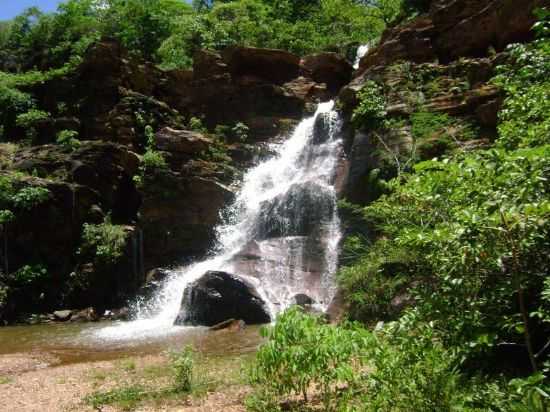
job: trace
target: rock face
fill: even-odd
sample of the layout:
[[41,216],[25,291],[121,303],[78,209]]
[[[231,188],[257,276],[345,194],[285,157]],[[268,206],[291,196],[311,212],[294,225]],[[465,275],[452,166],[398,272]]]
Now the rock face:
[[490,47],[494,47],[497,51],[502,50],[509,43],[528,40],[531,35],[530,31],[536,19],[532,12],[537,8],[550,6],[549,0],[524,0],[519,8],[516,0],[493,0],[489,1],[469,0],[434,0],[428,13],[406,24],[386,30],[381,38],[380,45],[369,52],[361,61],[358,73],[362,73],[370,67],[391,64],[400,60],[406,60],[418,63],[435,61],[448,62],[463,56],[480,57],[485,55]]
[[153,267],[157,264],[168,265],[185,257],[200,256],[211,247],[214,239],[214,229],[219,220],[219,211],[234,198],[234,193],[227,187],[215,179],[196,176],[185,177],[171,172],[166,172],[156,178],[155,183],[147,186],[143,191],[143,204],[140,210],[144,236],[145,262],[146,267]]
[[298,77],[300,66],[300,58],[296,55],[282,50],[270,49],[264,49],[248,47],[229,47],[224,50],[223,55],[223,59],[226,63],[231,74],[236,77],[245,76],[249,76],[258,77],[273,83],[280,84]]
[[343,57],[335,53],[320,53],[304,57],[300,63],[302,70],[317,83],[325,83],[330,91],[334,93],[350,81],[353,69],[350,63]]
[[241,319],[247,324],[261,324],[270,322],[270,317],[263,301],[257,294],[251,285],[235,276],[225,272],[219,272],[209,271],[198,280],[189,285],[185,290],[180,311],[175,323],[181,325],[198,325],[213,326],[231,319]]

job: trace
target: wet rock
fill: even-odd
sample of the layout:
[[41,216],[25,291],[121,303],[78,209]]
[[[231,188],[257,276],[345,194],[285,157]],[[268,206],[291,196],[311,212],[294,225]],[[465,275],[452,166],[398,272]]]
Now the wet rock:
[[331,136],[331,129],[333,126],[332,122],[333,122],[331,113],[321,113],[315,120],[313,132],[312,143],[317,145],[325,143]]
[[59,310],[61,311],[57,311],[53,312],[53,313],[55,320],[64,322],[70,320],[71,317],[73,313],[71,310]]
[[257,293],[252,285],[234,275],[224,272],[209,271],[199,279],[188,286],[184,293],[181,306],[181,310],[175,322],[179,325],[199,325],[212,326],[230,319],[241,319],[248,324],[261,324],[270,322],[270,317],[265,306],[265,303]]
[[307,72],[316,83],[325,83],[330,91],[336,93],[339,89],[350,81],[353,69],[350,63],[343,57],[335,53],[325,52],[304,57],[301,61],[300,64],[303,70]]
[[296,305],[301,306],[309,306],[314,304],[315,303],[313,299],[309,296],[305,294],[302,293],[300,294],[295,295],[293,299]]
[[93,322],[97,321],[101,318],[100,317],[97,313],[93,307],[90,307],[85,309],[77,311],[73,311],[73,314],[71,318],[71,322]]
[[151,297],[158,291],[169,274],[169,271],[165,270],[161,268],[156,268],[147,272],[145,280],[145,284],[138,290],[138,295],[147,299]]
[[106,310],[103,314],[102,318],[104,319],[111,320],[128,320],[130,316],[130,312],[128,308],[126,307],[122,307],[122,308],[110,310]]
[[215,331],[223,330],[232,331],[238,331],[242,330],[246,327],[246,323],[242,320],[230,319],[228,320],[220,323],[211,327],[210,326],[210,330]]
[[319,229],[331,219],[335,207],[332,195],[325,187],[312,183],[306,184],[296,184],[291,187],[288,192],[262,204],[260,216],[258,239],[260,240],[274,237],[291,236],[307,236]]

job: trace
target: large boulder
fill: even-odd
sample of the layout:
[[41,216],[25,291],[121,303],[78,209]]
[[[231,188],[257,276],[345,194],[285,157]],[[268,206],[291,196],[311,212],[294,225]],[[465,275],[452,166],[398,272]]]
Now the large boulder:
[[184,292],[180,312],[174,324],[181,325],[196,325],[213,326],[230,319],[241,319],[247,324],[262,324],[270,322],[270,316],[263,300],[257,293],[252,285],[234,275],[224,272],[209,271],[199,279],[188,286]]

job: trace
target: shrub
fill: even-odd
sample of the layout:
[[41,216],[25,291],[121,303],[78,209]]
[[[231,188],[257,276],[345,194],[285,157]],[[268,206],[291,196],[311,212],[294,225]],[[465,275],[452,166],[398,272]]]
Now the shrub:
[[358,104],[353,113],[352,120],[357,127],[364,127],[373,128],[377,127],[385,115],[385,108],[386,106],[383,88],[375,82],[370,80],[364,83],[363,88],[359,91],[357,96],[358,100]]
[[27,112],[17,116],[16,124],[21,127],[25,127],[26,128],[31,127],[40,122],[46,120],[50,117],[50,113],[40,110],[36,109],[32,109]]
[[13,212],[9,210],[0,210],[0,224],[4,224],[14,220],[15,218],[15,216]]
[[465,396],[459,384],[459,374],[454,368],[456,357],[439,343],[432,328],[428,325],[419,326],[414,332],[410,332],[403,324],[393,324],[381,332],[370,335],[371,340],[369,345],[365,347],[366,355],[370,362],[371,372],[367,375],[360,401],[365,411],[421,412],[428,411],[449,411],[461,409]]
[[499,114],[500,119],[498,144],[502,147],[509,149],[514,149],[520,147],[531,147],[550,143],[550,118],[547,114],[550,110],[550,83],[548,79],[550,74],[550,39],[541,39],[532,43],[524,45],[511,45],[508,49],[512,59],[511,63],[497,68],[498,74],[492,81],[499,86],[508,94],[503,109]]
[[177,391],[184,392],[190,392],[193,385],[194,361],[194,352],[191,347],[187,347],[179,352],[175,352],[171,354],[172,362],[172,369],[174,376],[174,386]]
[[[162,153],[156,150],[156,144],[154,130],[150,125],[144,125],[144,132],[146,140],[146,151],[141,157],[140,174],[133,177],[133,179],[137,186],[143,185],[145,176],[153,173],[157,171],[164,171],[168,166]],[[145,121],[142,114],[136,112],[136,118],[140,121],[144,123]]]
[[141,159],[143,171],[146,173],[152,171],[157,170],[161,170],[166,169],[167,165],[166,161],[161,153],[157,151],[151,150],[147,150],[143,155]]
[[82,245],[78,253],[89,255],[101,263],[108,264],[115,264],[123,255],[127,240],[128,233],[123,226],[111,224],[110,218],[106,218],[104,222],[100,224],[91,224],[85,223],[83,226]]
[[25,265],[16,271],[13,275],[13,280],[17,286],[26,286],[42,280],[48,276],[47,270],[44,266],[40,265]]
[[41,187],[34,186],[30,186],[22,189],[12,196],[12,201],[15,207],[21,209],[25,210],[29,210],[46,201],[51,197],[51,193],[49,189]]
[[363,341],[363,335],[359,330],[342,328],[324,324],[319,317],[306,314],[298,307],[294,307],[281,314],[272,328],[263,328],[262,333],[268,340],[258,351],[256,361],[250,373],[251,382],[260,389],[260,393],[270,393],[278,397],[287,397],[293,395],[301,395],[304,401],[308,402],[308,391],[313,384],[321,394],[326,410],[332,410],[337,391],[343,388],[350,390],[359,378],[361,367],[361,359],[358,355],[357,348]]
[[241,122],[239,122],[235,124],[235,125],[231,130],[232,132],[240,142],[244,142],[248,139],[249,127],[245,124]]
[[78,132],[73,130],[63,130],[57,133],[57,143],[65,147],[69,148],[73,150],[77,149],[80,145],[80,141],[78,139]]
[[191,117],[189,121],[188,127],[192,130],[201,133],[207,133],[207,130],[203,123],[202,119],[201,119],[197,117]]

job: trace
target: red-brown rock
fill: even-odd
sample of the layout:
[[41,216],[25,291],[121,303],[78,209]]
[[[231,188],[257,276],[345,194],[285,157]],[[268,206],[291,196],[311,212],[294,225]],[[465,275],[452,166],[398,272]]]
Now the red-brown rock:
[[232,75],[236,76],[251,75],[269,81],[276,83],[282,83],[298,77],[300,69],[300,58],[296,55],[282,50],[272,49],[265,49],[249,47],[229,47],[223,51],[223,59],[227,64]]
[[326,52],[307,56],[303,58],[300,64],[303,70],[317,83],[325,83],[331,92],[337,92],[339,89],[350,81],[353,69],[350,63],[343,57],[335,53]]

